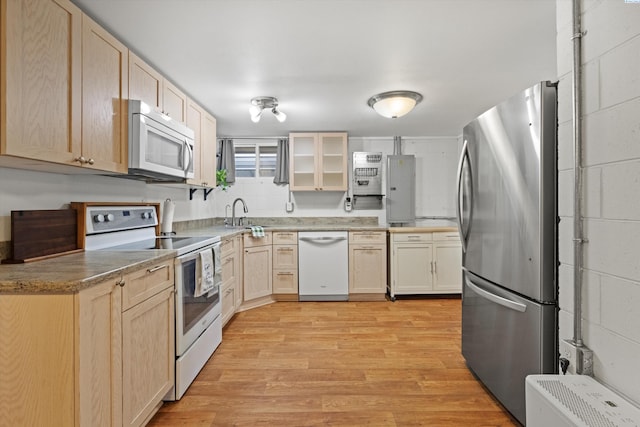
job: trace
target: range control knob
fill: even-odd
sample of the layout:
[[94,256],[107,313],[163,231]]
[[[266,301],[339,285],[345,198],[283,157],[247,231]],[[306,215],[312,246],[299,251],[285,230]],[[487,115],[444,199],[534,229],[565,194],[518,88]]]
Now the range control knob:
[[107,214],[105,217],[105,221],[109,222],[114,220],[115,218],[113,214]]
[[142,212],[141,216],[143,220],[144,219],[150,219],[151,217],[151,213],[149,212]]
[[105,221],[105,216],[102,214],[97,214],[96,216],[95,214],[93,218],[94,222],[101,223]]

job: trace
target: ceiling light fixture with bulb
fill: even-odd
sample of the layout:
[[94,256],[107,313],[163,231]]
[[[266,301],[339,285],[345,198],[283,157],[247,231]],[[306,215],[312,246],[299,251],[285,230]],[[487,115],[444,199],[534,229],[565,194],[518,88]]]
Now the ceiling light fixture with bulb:
[[409,91],[389,91],[372,96],[368,101],[367,104],[379,114],[388,118],[397,118],[405,115],[411,111],[416,105],[422,101],[423,97],[420,93]]
[[262,112],[266,109],[271,110],[271,111],[279,122],[284,122],[286,119],[286,114],[277,109],[278,105],[278,100],[274,97],[262,96],[264,97],[256,97],[251,100],[251,106],[249,110],[250,114],[251,120],[255,123],[259,122],[262,115]]

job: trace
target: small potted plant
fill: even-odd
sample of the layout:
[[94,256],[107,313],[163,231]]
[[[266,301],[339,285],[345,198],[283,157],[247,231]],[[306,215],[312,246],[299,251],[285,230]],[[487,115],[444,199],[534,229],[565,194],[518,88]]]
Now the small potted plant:
[[226,169],[216,170],[216,179],[217,187],[219,187],[224,191],[228,190],[227,175],[227,171]]

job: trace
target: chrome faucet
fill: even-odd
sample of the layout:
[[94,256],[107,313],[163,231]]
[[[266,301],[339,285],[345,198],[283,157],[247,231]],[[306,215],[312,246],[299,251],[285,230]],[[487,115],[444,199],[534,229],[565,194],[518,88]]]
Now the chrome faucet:
[[236,204],[238,201],[242,202],[243,208],[245,214],[248,213],[248,209],[246,205],[246,204],[242,198],[239,198],[235,199],[232,205],[232,221],[231,226],[235,226],[240,224],[236,224],[235,213]]
[[231,209],[231,207],[228,203],[225,207],[225,211],[224,224],[226,226],[230,225],[227,211]]

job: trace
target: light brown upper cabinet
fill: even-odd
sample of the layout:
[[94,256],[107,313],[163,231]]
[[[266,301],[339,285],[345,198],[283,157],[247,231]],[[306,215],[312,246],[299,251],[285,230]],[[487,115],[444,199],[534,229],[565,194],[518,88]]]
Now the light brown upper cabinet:
[[129,52],[129,99],[138,99],[155,108],[159,111],[183,123],[187,123],[187,96],[179,89],[157,71],[132,52]]
[[69,1],[13,0],[2,0],[1,29],[3,33],[1,74],[2,78],[1,91],[1,154],[25,158],[45,160],[60,163],[73,164],[73,159],[81,156],[81,122],[82,12]]
[[188,180],[188,184],[206,187],[216,187],[216,119],[208,113],[192,100],[188,98],[187,103],[187,126],[193,130],[195,135],[194,142],[194,178]]
[[347,145],[347,132],[335,132],[333,133],[293,133],[289,134],[290,154],[290,191],[347,191],[347,158],[348,154]]
[[88,164],[98,169],[127,173],[128,165],[127,108],[125,104],[128,91],[128,48],[84,14],[83,19],[82,57],[82,156]]
[[[1,69],[0,154],[11,156],[0,159],[0,164],[56,172],[62,169],[54,164],[71,165],[114,172],[127,172],[126,110],[123,103],[128,91],[128,81],[126,77],[128,54],[127,48],[92,21],[68,0],[2,0],[2,56]],[[24,159],[46,161],[37,164]]]

